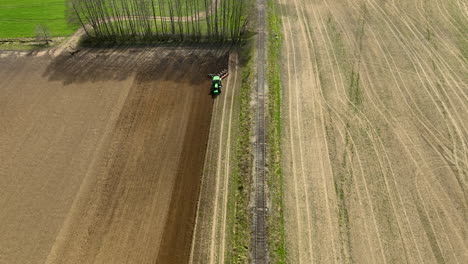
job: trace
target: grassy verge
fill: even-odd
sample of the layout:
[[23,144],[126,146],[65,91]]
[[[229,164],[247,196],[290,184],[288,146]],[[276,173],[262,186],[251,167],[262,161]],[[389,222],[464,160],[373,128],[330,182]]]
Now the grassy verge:
[[28,44],[17,42],[9,42],[5,43],[0,43],[0,50],[17,51],[31,51],[48,47],[50,47],[44,44],[35,43],[33,44]]
[[52,47],[57,45],[61,43],[65,40],[65,37],[53,37],[48,39],[47,45],[44,41],[33,38],[22,38],[4,39],[0,39],[0,50],[11,50],[26,51],[30,51],[39,49]]
[[242,67],[242,81],[240,93],[240,103],[236,135],[237,139],[235,144],[234,167],[233,171],[230,177],[228,208],[228,230],[229,234],[228,239],[227,249],[228,254],[227,263],[237,264],[249,262],[250,247],[251,237],[250,233],[251,229],[251,214],[249,211],[249,205],[253,155],[250,140],[253,132],[252,127],[253,118],[250,103],[252,88],[254,77],[254,66],[253,45],[252,41],[245,41],[240,50],[240,63]]
[[268,129],[268,138],[269,154],[268,175],[269,199],[271,203],[271,207],[269,213],[269,241],[270,263],[286,263],[285,231],[284,224],[283,182],[281,163],[281,84],[280,73],[282,37],[281,30],[281,20],[277,3],[275,0],[268,0],[268,12],[267,16],[268,30],[268,61],[267,78],[269,93],[268,118],[269,122]]

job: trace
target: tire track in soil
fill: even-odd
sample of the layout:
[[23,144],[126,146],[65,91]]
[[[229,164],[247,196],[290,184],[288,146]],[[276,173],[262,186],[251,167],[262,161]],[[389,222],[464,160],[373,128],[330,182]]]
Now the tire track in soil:
[[397,83],[397,85],[398,85],[398,84]]
[[[234,79],[234,84],[232,87],[237,87],[237,57],[235,57],[234,68],[229,68],[234,70],[234,74],[231,73],[227,80],[224,91],[228,90],[228,92],[223,100],[223,106],[221,124],[220,140],[218,147],[217,167],[216,176],[216,188],[215,201],[213,213],[213,222],[211,230],[211,235],[210,258],[209,263],[224,263],[225,248],[226,216],[229,179],[229,174],[231,170],[230,164],[231,142],[232,119],[235,89],[232,89],[230,84],[232,79]],[[228,110],[226,112],[226,104],[229,100]],[[218,227],[219,220],[221,223],[221,227]],[[225,119],[227,119],[227,128],[225,124]],[[221,204],[220,210],[218,208],[220,202]],[[226,128],[227,136],[224,134]],[[222,184],[223,188],[219,188]],[[223,217],[219,217],[220,214]],[[221,237],[218,240],[217,237]]]
[[[435,132],[439,133],[438,137],[442,137],[445,141],[446,138],[441,134],[439,132],[425,117],[423,113],[416,103],[415,99],[412,97],[405,83],[403,83],[403,85],[408,94],[408,96],[413,104],[413,106],[408,109],[413,112],[413,108],[417,108],[416,109],[425,119],[428,123],[427,123],[423,121],[415,114],[415,115],[421,123],[427,130],[427,132],[433,134],[431,133]],[[393,73],[398,73],[399,77],[403,82],[403,78],[401,75],[402,72],[398,70],[396,71],[391,71],[392,67],[387,65],[386,69]],[[396,80],[396,78],[393,78],[393,79],[398,88],[400,86]],[[373,67],[382,67],[382,65],[374,64]],[[358,15],[360,11],[356,9],[354,9]],[[397,65],[394,62],[394,67],[398,69]],[[419,76],[418,72],[414,75],[419,77]],[[408,72],[403,72],[406,74],[411,74]],[[343,30],[346,34],[347,36],[347,32],[343,29]],[[354,5],[350,8],[355,8]],[[407,103],[408,107],[411,104]],[[406,103],[406,97],[404,97],[405,101]],[[432,126],[429,129],[428,126]],[[365,19],[363,18],[361,17],[361,19]],[[435,135],[433,136],[437,138]],[[378,41],[377,38],[376,41]],[[366,65],[363,66],[366,67]],[[370,63],[365,63],[368,64]]]
[[[220,140],[218,144],[216,172],[216,180],[214,201],[213,220],[211,228],[211,239],[210,254],[209,263],[216,263],[216,257],[218,252],[219,254],[219,250],[220,249],[216,250],[217,239],[218,234],[219,235],[217,227],[219,219],[218,217],[219,211],[218,213],[219,201],[222,196],[220,189],[221,181],[225,181],[225,178],[221,179],[221,170],[223,162],[222,158],[223,156],[223,148],[224,144],[222,144],[224,137],[226,113],[226,105],[228,100],[226,96],[223,101],[223,105],[221,117],[221,123]],[[229,78],[227,84],[229,86]],[[227,125],[230,127],[230,124]]]
[[[439,110],[440,113],[447,112],[449,115],[449,119],[451,122],[460,138],[464,138],[461,135],[463,134],[455,121],[454,117],[450,113],[449,108],[445,105],[443,100],[437,92],[434,84],[426,69],[430,69],[430,66],[422,59],[420,54],[414,48],[405,43],[411,43],[405,36],[402,31],[398,29],[397,25],[390,19],[388,14],[380,7],[373,2],[375,1],[369,1],[370,5],[378,12],[382,14],[383,20],[387,26],[390,31],[401,44],[404,48],[405,52],[415,66],[417,64],[424,75],[425,76],[420,78],[422,86],[427,92],[434,104]],[[428,50],[426,46],[411,29],[408,25],[405,19],[400,19],[405,25],[405,27],[409,29],[411,33],[421,44],[420,46],[427,52],[432,55]],[[438,104],[431,93],[424,84],[423,80],[427,80],[429,82],[429,86],[436,94],[442,106]],[[443,73],[443,76],[446,80],[446,73]],[[458,118],[458,111],[454,113]],[[463,142],[462,146],[466,149],[464,142]],[[462,126],[464,126],[464,122],[460,122]],[[458,120],[462,120],[460,116]],[[461,152],[466,154],[466,151]],[[443,59],[441,63],[444,64]],[[449,100],[450,104],[450,98],[446,98]],[[420,77],[419,71],[418,72],[417,72]],[[452,88],[449,85],[448,88]],[[444,108],[441,110],[440,108]]]
[[[451,120],[451,124],[452,122],[457,128],[456,122],[453,120]],[[442,207],[442,210],[444,210],[444,207]],[[426,74],[426,78],[429,78],[427,76]],[[459,129],[456,130],[461,131]],[[443,194],[445,194],[444,192]],[[422,66],[421,65],[421,67],[422,67]],[[435,102],[434,101],[434,103],[435,103]],[[450,240],[449,239],[449,241],[450,241]]]
[[[412,152],[416,152],[419,159],[422,159],[421,152],[420,154],[417,150],[411,151],[409,150],[407,151],[410,156],[416,167],[418,167],[421,172],[422,170],[422,169],[418,164],[418,159],[413,156],[412,153]],[[408,141],[408,143],[405,143],[405,141],[399,137],[399,138],[404,146],[409,145],[416,147],[417,146],[411,139],[407,133],[401,128],[399,128],[402,134],[403,132],[408,138],[406,141]],[[437,154],[442,158],[444,157],[440,154]],[[425,167],[429,167],[426,163],[425,166]],[[442,207],[442,210],[444,210],[444,207]],[[449,241],[451,241],[450,239]]]
[[313,67],[312,53],[317,54],[316,47],[311,35],[311,31],[309,25],[306,21],[306,16],[305,11],[307,6],[305,3],[303,8],[298,8],[296,5],[296,11],[301,10],[302,22],[300,27],[305,27],[305,35],[309,41],[306,45],[308,69],[316,73],[314,78],[317,88],[314,94],[316,105],[316,110],[318,113],[318,118],[315,118],[315,121],[319,120],[320,122],[314,126],[316,129],[316,139],[323,139],[316,142],[316,149],[320,152],[318,153],[323,181],[323,187],[325,195],[325,205],[327,214],[327,218],[330,229],[328,235],[330,241],[333,262],[342,261],[336,252],[340,250],[335,240],[339,240],[338,235],[338,223],[336,210],[337,210],[336,192],[333,186],[333,174],[329,152],[328,141],[326,140],[325,121],[325,116],[323,112],[324,108],[321,91],[322,91],[322,84],[319,76],[320,72],[318,68],[318,60]]
[[[397,84],[398,86],[398,83]],[[377,110],[378,110],[378,109],[377,108]],[[414,145],[414,144],[413,143],[413,145]]]
[[[202,248],[201,243],[198,239],[198,235],[202,236],[208,233],[211,235],[211,232],[204,231],[204,227],[212,224],[207,220],[203,221],[202,215],[205,211],[202,212],[202,208],[201,204],[203,200],[203,193],[209,192],[210,182],[208,178],[209,175],[216,175],[216,170],[217,166],[210,166],[212,160],[216,160],[216,154],[215,147],[218,142],[214,142],[219,138],[215,138],[216,129],[218,122],[219,116],[223,116],[223,111],[217,111],[219,108],[219,104],[220,100],[216,100],[214,104],[212,121],[211,123],[209,140],[207,148],[207,155],[204,164],[204,168],[205,170],[203,174],[201,186],[200,197],[198,203],[198,207],[196,220],[192,244],[190,260],[189,262],[190,264],[202,262],[200,261],[203,257],[204,253],[200,248]],[[208,251],[208,259],[210,254],[211,251]],[[204,205],[204,208],[208,208],[208,205]],[[211,240],[207,243],[211,246]],[[211,229],[207,227],[205,229]],[[209,199],[212,200],[217,200],[215,199]]]
[[[231,171],[231,163],[232,139],[231,135],[235,101],[239,81],[238,72],[239,71],[237,54],[232,53],[229,69],[230,75],[226,80],[222,94],[216,99],[213,117],[213,123],[210,134],[210,145],[207,151],[212,153],[212,158],[205,160],[205,166],[206,170],[203,177],[204,182],[210,179],[214,181],[212,189],[213,193],[210,197],[213,201],[212,209],[207,210],[211,220],[209,224],[205,222],[203,227],[201,215],[197,216],[197,222],[193,239],[190,263],[224,263],[225,253],[227,210],[227,205],[229,193],[229,175]],[[204,248],[194,244],[200,242],[197,233],[208,241],[208,245]],[[200,195],[204,194],[203,189],[207,188],[207,182],[202,184],[202,191]],[[202,198],[199,202],[199,209],[201,205]],[[211,162],[216,159],[215,165]]]
[[[333,43],[330,38],[330,34],[327,29],[327,27],[324,27],[324,34],[319,26],[319,32],[324,42],[329,42],[323,46],[327,51],[327,57],[329,61],[329,65],[339,65],[338,59],[334,49],[331,49],[332,56],[330,56],[330,52],[328,47],[333,47]],[[332,74],[334,82],[335,88],[339,86],[344,94],[346,94],[346,90],[342,75],[338,66],[337,68],[339,73],[337,75],[335,72],[335,67],[332,67]],[[391,198],[391,193],[388,182],[386,182],[386,189],[389,196],[390,197],[394,215],[395,215],[395,219],[400,230],[402,230],[402,226],[409,226],[411,235],[413,241],[411,244],[415,244],[414,238],[414,233],[409,225],[405,223],[403,225],[399,223],[397,214],[394,203]],[[404,215],[407,223],[409,223],[408,217],[406,211],[407,211],[403,204],[402,199],[397,187],[395,189],[397,194],[397,198],[398,206],[402,205]],[[366,117],[360,110],[357,110],[358,115],[362,116],[366,124],[372,128],[372,132],[374,133],[375,129],[371,122]],[[333,12],[340,9],[334,8],[329,5],[325,3],[330,13],[334,18],[339,20],[340,16],[338,16]],[[346,97],[346,103],[341,98],[339,99],[342,103],[344,107],[347,104],[354,105],[356,108],[355,104]],[[393,185],[398,186],[394,178],[394,174],[391,167],[390,168],[391,173],[390,173]],[[377,149],[381,143],[379,140],[374,146],[375,153],[379,153]],[[324,21],[322,16],[320,16],[320,23],[316,19],[316,23],[319,24],[325,25],[325,21]],[[352,41],[349,36],[347,31],[343,31],[348,41]],[[385,160],[389,161],[387,152],[385,154],[386,158],[379,158],[379,160]],[[340,80],[339,85],[335,76],[338,75]],[[342,22],[338,22],[339,26],[343,28]],[[314,8],[313,12],[315,18],[317,15]],[[420,254],[418,249],[419,260],[422,261]],[[386,175],[385,171],[381,170],[382,175]],[[366,132],[371,139],[372,135],[366,131]],[[357,154],[359,152],[355,146],[354,148]],[[355,145],[351,135],[351,139],[353,142],[353,147]],[[324,36],[327,36],[327,40],[325,40]],[[385,153],[385,148],[381,148]],[[346,123],[342,121],[344,126]],[[375,215],[371,216],[375,219]],[[333,106],[327,105],[331,108]],[[325,97],[323,100],[326,101]],[[333,60],[330,58],[333,57]],[[383,168],[383,165],[380,166]]]
[[[224,186],[223,209],[222,226],[220,231],[221,233],[221,244],[220,248],[221,250],[221,254],[220,263],[225,263],[225,246],[226,234],[227,230],[226,230],[228,198],[229,182],[229,177],[231,170],[230,162],[231,160],[230,155],[231,151],[231,141],[232,123],[232,119],[235,94],[235,89],[230,89],[232,90],[230,102],[230,109],[229,114],[227,143],[225,147],[225,166],[224,170],[225,180]],[[238,68],[237,67],[238,65],[237,56],[234,56],[234,78],[233,76],[234,82],[232,87],[237,87]]]
[[[300,220],[301,219],[301,215],[299,207],[299,201],[298,196],[299,196],[297,175],[296,162],[292,162],[291,166],[292,168],[292,175],[294,183],[295,201],[295,215],[297,223],[297,234],[303,234],[313,231],[310,226],[309,211],[309,206],[307,202],[306,204],[307,229],[305,231]],[[293,69],[296,69],[295,56],[294,48],[290,50],[289,38],[290,39],[291,28],[289,18],[283,15],[283,25],[285,41],[286,57],[287,64],[288,87],[292,87],[291,64]],[[292,89],[288,89],[288,96],[289,134],[288,138],[291,151],[291,159],[296,161],[296,152],[293,137],[294,137],[293,128],[292,105],[293,107],[292,98]],[[308,262],[300,255],[303,251],[301,250],[302,246],[302,239],[297,239],[298,249],[296,253],[299,257],[298,263]],[[308,253],[309,257],[309,262],[313,262],[313,257],[312,242],[309,234],[308,245],[309,249]],[[301,175],[304,175],[302,156],[300,156]],[[290,54],[292,51],[293,63],[291,63]]]
[[[330,183],[327,183],[327,179],[331,179],[330,163],[328,159],[327,148],[326,144],[322,144],[325,134],[324,130],[322,106],[317,96],[317,90],[320,86],[317,76],[311,75],[317,72],[311,64],[311,58],[310,51],[313,44],[310,40],[308,33],[307,23],[303,11],[303,7],[299,5],[296,0],[292,5],[299,20],[300,33],[304,41],[300,42],[303,46],[298,48],[310,59],[304,59],[300,69],[306,74],[301,76],[300,85],[296,85],[295,89],[296,101],[296,119],[299,136],[299,143],[300,149],[304,148],[303,143],[308,142],[307,146],[312,153],[316,151],[315,157],[305,155],[309,160],[308,167],[320,168],[316,171],[312,171],[313,174],[317,174],[321,176],[321,190],[325,197],[322,205],[315,205],[316,210],[324,205],[325,207],[324,212],[326,220],[328,224],[328,229],[321,228],[314,231],[321,232],[329,234],[320,236],[316,239],[321,239],[318,252],[322,254],[317,257],[317,261],[323,258],[328,262],[337,260],[335,247],[336,233],[335,224],[332,219],[337,219],[332,216],[330,201],[335,205],[334,199],[329,196]],[[302,131],[301,122],[307,123],[302,115],[304,110],[311,110],[306,108],[299,110],[299,105],[310,105],[315,124],[312,129],[314,132],[314,140],[311,145],[309,141],[301,139],[306,135]],[[303,178],[303,184],[305,184],[304,194],[307,197],[308,189],[307,183],[314,183],[313,176],[308,173],[304,173],[301,175],[310,175],[308,179]],[[310,159],[318,159],[318,164],[311,164]],[[301,90],[301,99],[302,103],[299,103],[298,91]],[[286,42],[286,46],[291,45],[293,50],[295,49],[294,44],[299,42],[290,44]],[[300,83],[296,72],[295,79],[296,83]],[[307,207],[310,201],[306,198],[305,202]],[[300,152],[301,160],[304,155],[304,151]],[[312,98],[308,104],[306,98]],[[300,234],[290,235],[295,236],[300,237]],[[292,32],[292,28],[289,28],[289,32]],[[327,156],[325,160],[321,157]],[[287,18],[282,20],[289,20],[288,16]],[[296,69],[298,66],[292,66]],[[328,242],[323,244],[324,240]],[[311,247],[311,241],[308,246]],[[320,181],[316,184],[320,185]],[[290,86],[289,89],[294,89]],[[314,254],[310,251],[309,254]]]
[[[207,149],[207,153],[204,164],[205,164],[204,168],[205,170],[202,178],[200,192],[200,196],[204,193],[207,184],[207,180],[205,175],[211,175],[212,171],[211,167],[206,165],[210,163],[208,162],[214,159],[214,151],[209,151],[214,148],[213,145],[214,143],[212,139],[212,134],[215,129],[214,129],[218,115],[218,111],[215,111],[215,109],[218,109],[218,101],[216,101],[213,107],[213,111],[212,120],[210,128],[210,138],[208,142]],[[200,197],[198,202],[197,209],[198,207],[194,231],[190,257],[189,263],[192,264],[194,263],[194,259],[201,259],[202,251],[196,248],[197,238],[199,234],[203,232],[200,220],[201,216],[201,203],[202,199]],[[195,258],[195,253],[197,255]]]
[[[326,52],[327,61],[322,64],[327,65],[339,65],[335,51],[333,48],[331,48],[331,53],[329,47],[334,47],[333,46],[333,42],[330,38],[330,34],[325,26],[323,28],[319,26],[318,29],[319,34],[324,45],[323,45]],[[335,67],[331,66],[331,75],[333,79],[334,86],[338,93],[338,87],[341,87],[343,94],[346,94],[346,88],[345,88],[342,75],[338,66],[337,68],[338,73],[335,72]],[[317,25],[326,25],[325,20],[324,22],[323,17],[317,14],[316,9],[313,8],[311,12],[312,12],[314,18]],[[344,108],[347,104],[352,105],[356,107],[355,103],[351,101],[347,96],[345,99],[339,98],[341,103]],[[356,155],[359,157],[359,151],[354,142],[353,136],[348,133],[349,139],[350,140]],[[327,101],[322,93],[322,99],[325,103],[329,109],[334,109]],[[349,243],[342,246],[350,251],[350,241],[342,241],[342,243]],[[333,15],[333,9],[325,2],[330,13]],[[346,256],[345,252],[343,258],[347,259],[351,259],[353,257],[350,255]],[[344,127],[348,124],[341,119],[338,114],[338,116]],[[372,216],[375,224],[376,215],[372,210]],[[368,189],[367,184],[365,179],[363,178],[366,189],[368,195]],[[381,239],[378,234],[379,245],[382,249]],[[358,188],[356,188],[358,197],[360,196]],[[385,175],[385,171],[381,170],[381,174]],[[344,226],[345,229],[349,229],[349,226]],[[339,82],[336,77],[337,74],[340,80]],[[390,192],[387,185],[387,193]],[[383,254],[382,256],[385,262],[385,257]],[[320,21],[317,21],[318,17],[320,17]],[[357,110],[358,114],[361,114],[359,110]],[[369,195],[368,197],[369,201],[371,200]],[[371,134],[366,132],[368,136]],[[369,124],[371,123],[367,120],[366,120]],[[375,145],[372,147],[375,149]],[[340,232],[346,232],[346,230]],[[366,234],[369,240],[368,234]]]
[[[399,133],[395,132],[397,136],[399,141],[403,146],[410,145],[414,147],[418,146],[410,139],[408,134],[398,125],[396,125],[396,126],[400,132],[404,134],[408,139],[408,140],[403,139]],[[386,114],[393,120],[395,121],[391,122],[385,117],[387,116],[380,111],[379,111],[379,106],[378,108],[376,104],[369,96],[369,101],[376,106],[377,111],[380,113],[384,120],[389,124],[396,123],[395,120],[398,120],[390,114]],[[412,155],[413,150],[412,152],[409,148],[406,148],[406,152],[409,156],[410,154],[411,159],[416,167],[418,168],[418,171],[422,171],[422,169],[418,164],[418,162],[416,158]],[[419,158],[421,158],[421,154],[419,152],[418,154]],[[396,127],[392,129],[396,131]],[[380,102],[379,103],[380,105],[384,105]],[[381,106],[380,107],[384,108],[386,107]],[[418,248],[417,243],[416,246]],[[427,166],[427,164],[424,165]],[[415,189],[418,190],[418,188]]]
[[[418,153],[420,152],[416,150],[417,155],[419,156],[419,160],[423,159],[422,158],[421,153]],[[410,144],[408,145],[412,145],[416,147],[416,146],[412,141],[411,143],[411,138],[410,140]],[[412,159],[415,161],[415,165],[417,166],[417,164],[416,159]],[[425,163],[425,167],[429,168],[430,167],[426,164]],[[451,241],[449,238],[448,243],[451,243]],[[440,217],[437,213],[437,215],[440,220]],[[432,194],[435,191],[431,191]],[[445,207],[442,207],[442,210],[444,210],[443,208]],[[423,161],[424,162],[425,162],[424,158]],[[444,229],[443,225],[442,228]],[[431,225],[433,224],[431,223],[430,223]],[[451,252],[453,252],[452,250]],[[403,131],[404,133],[404,130]],[[425,211],[425,208],[424,209]],[[444,232],[445,234],[445,231]]]
[[[426,234],[421,234],[421,226],[414,219],[413,203],[408,202],[406,195],[406,186],[400,183],[399,169],[395,165],[393,154],[387,150],[387,146],[378,135],[378,124],[374,124],[372,120],[367,118],[367,113],[357,110],[359,126],[371,128],[364,133],[372,142],[372,152],[376,154],[376,161],[385,180],[386,192],[392,205],[393,217],[392,221],[399,226],[400,233],[399,237],[403,242],[403,248],[412,252],[414,258],[421,262],[423,257],[427,260],[431,258],[427,253],[427,246],[433,242],[437,245],[433,250],[437,259],[443,261],[454,261],[460,263],[460,248],[466,248],[460,235],[456,230],[465,229],[461,215],[454,214],[457,210],[451,202],[451,197],[445,192],[439,181],[434,181],[437,177],[432,168],[426,153],[420,147],[421,143],[416,141],[413,134],[404,127],[379,98],[377,94],[370,95],[365,93],[365,97],[372,104],[396,137],[396,141],[404,147],[403,153],[417,170],[418,176],[413,180],[422,181],[414,184],[421,206],[421,211],[429,228],[425,230]],[[406,83],[404,77],[398,67],[397,54],[392,54],[379,31],[374,32],[372,28],[377,25],[370,26],[370,36],[379,44],[385,45],[374,56],[378,56],[383,53],[388,69],[396,69],[396,71],[391,71],[393,78],[391,79],[403,101],[408,107],[409,112],[421,123],[426,133],[442,146],[449,144],[455,145],[457,140],[462,140],[460,148],[454,148],[453,160],[461,162],[459,168],[466,168],[466,158],[463,135],[466,135],[466,127],[460,115],[466,111],[466,106],[461,99],[465,96],[462,90],[463,82],[453,69],[452,65],[442,59],[440,54],[435,54],[441,64],[436,68],[449,86],[447,91],[438,91],[435,86],[436,79],[431,76],[431,71],[423,56],[431,55],[435,51],[428,49],[416,50],[411,46],[411,42],[388,17],[389,13],[384,13],[381,7],[375,7],[375,12],[382,14],[378,17],[387,24],[390,33],[396,34],[392,30],[396,30],[398,35],[402,37],[401,41],[395,34],[395,40],[403,47],[403,52],[415,67],[415,76],[424,86],[424,90],[432,100],[440,114],[445,110],[452,116],[448,117],[450,136],[448,143],[442,128],[430,129],[435,127],[423,113],[424,109],[419,109],[418,102],[412,97],[411,84]],[[393,10],[390,15],[401,17],[401,28],[407,30],[418,42],[421,34],[411,17],[397,12],[396,6],[392,6]],[[331,43],[326,27],[321,32],[321,27],[325,22],[320,14],[325,14],[316,6],[310,6],[315,18],[320,17],[320,21],[315,20],[314,33],[320,33],[318,39],[328,47]],[[339,107],[348,105],[350,100],[338,98],[338,109],[331,105],[320,92],[324,104],[335,114],[342,124],[346,122],[341,118],[348,119],[350,114],[341,114]],[[350,143],[356,151],[357,160],[361,169],[361,175],[368,196],[369,194],[362,163],[367,166],[367,161],[359,157],[358,143],[351,134]],[[367,62],[362,65],[365,79],[371,85],[363,84],[364,90],[371,90],[376,77],[369,75],[370,70]],[[337,55],[327,47],[325,64],[338,65]],[[338,87],[344,88],[343,78],[339,72],[332,74],[335,90],[339,94]],[[450,149],[437,150],[435,158],[445,162],[446,155],[450,155]],[[421,244],[422,236],[430,235],[435,239],[426,244]],[[388,233],[382,233],[376,225],[376,235],[388,240]],[[462,112],[448,112],[451,108],[455,109],[456,103],[461,106]],[[333,0],[326,3],[331,14],[337,9],[327,3],[334,4]],[[370,197],[366,197],[371,204],[371,213],[375,215]],[[437,99],[443,101],[439,109],[436,103]],[[369,3],[374,8],[375,1],[359,1]],[[432,150],[438,149],[432,143],[428,142]],[[424,85],[423,79],[428,79],[428,87]],[[443,42],[444,47],[454,47],[447,43]],[[456,51],[449,50],[449,54],[456,54]],[[339,23],[341,28],[349,25]],[[340,137],[343,138],[343,133],[338,131]],[[352,9],[360,6],[352,4]],[[380,245],[381,250],[389,250]],[[358,187],[356,189],[357,195],[360,196]],[[352,42],[345,32],[347,40]],[[382,67],[376,63],[373,67]],[[409,95],[409,103],[405,97]],[[455,240],[449,239],[455,235]],[[460,59],[454,61],[460,63]],[[333,76],[339,76],[338,80]],[[413,259],[407,256],[407,260]],[[426,175],[431,177],[420,177]]]

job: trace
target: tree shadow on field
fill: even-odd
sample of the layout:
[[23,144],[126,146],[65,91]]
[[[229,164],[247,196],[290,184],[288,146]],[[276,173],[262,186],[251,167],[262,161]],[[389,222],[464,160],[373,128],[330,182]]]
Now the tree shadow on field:
[[143,77],[137,79],[147,81],[176,81],[183,78],[194,85],[206,80],[209,73],[216,73],[228,67],[228,62],[230,46],[226,45],[204,44],[195,45],[165,45],[138,47],[96,48],[84,48],[73,55],[66,52],[52,60],[42,75],[52,81],[60,81],[65,84],[107,81],[122,81],[134,75]]

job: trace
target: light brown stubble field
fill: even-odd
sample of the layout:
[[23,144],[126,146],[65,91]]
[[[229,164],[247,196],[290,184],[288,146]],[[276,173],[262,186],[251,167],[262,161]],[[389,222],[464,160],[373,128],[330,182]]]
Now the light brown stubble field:
[[452,0],[403,0],[397,1],[361,0],[279,0],[282,14],[284,42],[283,52],[284,118],[284,136],[283,141],[285,178],[286,229],[290,263],[464,263],[468,262],[466,181],[468,174],[468,26],[468,7],[464,1]]

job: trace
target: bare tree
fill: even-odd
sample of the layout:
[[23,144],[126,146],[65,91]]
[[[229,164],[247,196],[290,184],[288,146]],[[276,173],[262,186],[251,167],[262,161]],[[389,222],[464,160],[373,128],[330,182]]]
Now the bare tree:
[[[90,25],[92,30],[87,32],[90,36],[100,39],[114,39],[120,37],[135,39],[151,39],[155,37],[159,39],[171,38],[182,41],[188,38],[193,40],[224,41],[237,41],[241,39],[247,20],[247,6],[254,0],[68,0],[71,12],[69,19],[79,23],[86,30],[86,25]],[[200,16],[200,8],[205,9],[205,17]]]
[[40,25],[37,25],[35,30],[36,32],[36,38],[41,41],[44,41],[46,45],[49,45],[51,34],[49,29],[47,25],[43,24],[38,24]]

